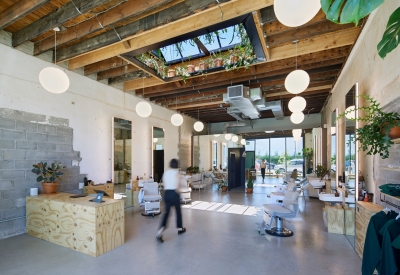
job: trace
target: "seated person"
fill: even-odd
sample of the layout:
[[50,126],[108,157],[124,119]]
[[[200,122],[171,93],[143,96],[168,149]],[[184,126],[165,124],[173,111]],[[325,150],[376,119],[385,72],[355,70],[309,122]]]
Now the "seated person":
[[294,169],[291,175],[291,178],[296,179],[297,179],[298,175],[297,169]]

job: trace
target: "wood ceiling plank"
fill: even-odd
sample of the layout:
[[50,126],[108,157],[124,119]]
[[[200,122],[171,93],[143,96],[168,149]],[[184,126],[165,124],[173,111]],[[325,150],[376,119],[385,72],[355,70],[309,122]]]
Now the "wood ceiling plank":
[[108,78],[108,84],[111,85],[112,85],[128,81],[136,79],[140,79],[141,80],[144,78],[146,78],[150,76],[145,72],[140,70],[136,70],[136,71],[131,72],[121,75],[113,77]]
[[113,57],[108,59],[91,64],[88,65],[84,67],[84,75],[88,75],[94,73],[111,69],[127,65],[128,63],[120,58],[118,57]]
[[[64,31],[57,34],[57,45],[60,46],[102,29],[99,23],[100,22],[103,27],[111,27],[120,22],[126,20],[131,20],[134,18],[138,20],[141,18],[171,7],[171,6],[183,1],[184,0],[137,0],[135,1],[128,1],[117,6],[106,12],[94,17],[71,27]],[[54,36],[50,36],[34,44],[34,55],[40,54],[54,47]]]
[[271,56],[270,48],[268,47],[267,46],[266,42],[266,38],[263,31],[260,19],[260,12],[259,10],[252,13],[258,36],[260,40],[263,51],[265,56],[267,60],[269,60]]
[[124,90],[127,91],[132,91],[137,89],[141,89],[144,87],[149,87],[162,84],[163,83],[165,83],[159,79],[154,77],[149,77],[151,78],[145,78],[144,84],[142,83],[142,79],[138,79],[130,81],[128,81],[124,83]]
[[[221,11],[223,15],[223,20],[231,19],[251,12],[273,4],[273,0],[262,0],[256,1],[249,5],[248,0],[233,0],[229,2],[220,4],[204,10],[191,11],[190,16],[185,15],[186,17],[173,22],[167,25],[168,31],[163,27],[156,28],[145,30],[137,34],[130,37],[131,50],[142,48],[177,36],[186,33],[201,29],[215,24],[221,22]],[[103,48],[74,58],[69,61],[69,69],[74,69],[118,55],[128,52],[120,42]],[[196,1],[199,2],[206,2],[204,1]],[[168,12],[166,10],[161,12]],[[209,1],[215,3],[215,2],[216,1]]]
[[221,95],[221,97],[213,99],[210,99],[199,101],[185,103],[174,105],[176,106],[171,106],[170,109],[175,110],[179,110],[180,108],[197,107],[212,105],[216,104],[220,104],[224,103]]
[[6,9],[0,13],[0,29],[3,29],[17,21],[33,11],[50,2],[50,0],[21,0]]
[[[68,3],[59,9],[43,17],[24,28],[14,33],[12,42],[13,48],[39,35],[44,32],[51,30],[56,27],[57,27],[71,19],[80,15],[80,14],[72,2],[68,2]],[[109,0],[74,0],[75,4],[81,13],[85,13],[108,2]]]
[[109,78],[123,75],[127,73],[135,72],[139,70],[138,68],[130,64],[123,66],[106,70],[98,72],[97,75],[97,81]]

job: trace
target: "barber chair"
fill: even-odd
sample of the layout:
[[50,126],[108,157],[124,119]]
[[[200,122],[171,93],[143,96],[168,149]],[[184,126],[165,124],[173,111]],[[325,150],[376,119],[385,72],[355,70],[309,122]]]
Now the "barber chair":
[[191,201],[191,193],[192,189],[188,186],[188,179],[184,177],[181,177],[179,189],[180,197],[180,202],[184,204],[192,202]]
[[160,203],[162,199],[161,195],[159,193],[158,183],[156,182],[144,182],[143,185],[144,194],[143,199],[145,207],[145,211],[142,214],[142,216],[152,216],[159,215],[161,212],[160,207]]

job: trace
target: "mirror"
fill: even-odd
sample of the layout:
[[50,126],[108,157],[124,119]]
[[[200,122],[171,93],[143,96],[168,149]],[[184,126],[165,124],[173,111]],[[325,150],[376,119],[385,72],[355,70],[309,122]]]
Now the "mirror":
[[337,186],[337,176],[338,176],[336,172],[337,168],[337,147],[338,145],[336,132],[337,134],[337,126],[336,119],[338,111],[337,109],[332,112],[331,117],[331,154],[330,158],[331,162],[330,166],[331,172],[331,191],[332,189],[336,190]]
[[214,169],[219,169],[218,164],[218,154],[217,156],[218,148],[218,142],[214,140],[212,140],[212,150],[211,154],[212,158],[210,159],[212,159],[212,163],[211,167]]
[[128,120],[113,117],[112,120],[112,151],[112,179],[114,190],[114,199],[126,199],[126,184],[130,183],[131,177],[132,153],[132,142],[131,138],[132,134],[132,122]]
[[[345,116],[345,129],[344,142],[343,144],[344,150],[342,150],[344,158],[344,162],[341,168],[342,184],[349,196],[345,200],[346,204],[345,213],[345,235],[353,247],[355,247],[355,207],[356,195],[358,192],[358,164],[357,149],[358,147],[355,138],[356,123],[354,120],[356,113],[350,113]],[[357,84],[346,94],[345,101],[345,107],[347,111],[354,106],[357,106],[358,86]]]
[[153,158],[152,160],[153,168],[152,172],[153,176],[155,182],[159,182],[162,178],[164,171],[164,141],[165,143],[164,136],[164,129],[156,127],[153,127],[152,140],[152,144]]
[[224,143],[226,142],[222,143],[222,155],[221,153],[222,159],[221,158],[222,167],[223,169],[227,169],[228,167],[228,148],[226,143]]

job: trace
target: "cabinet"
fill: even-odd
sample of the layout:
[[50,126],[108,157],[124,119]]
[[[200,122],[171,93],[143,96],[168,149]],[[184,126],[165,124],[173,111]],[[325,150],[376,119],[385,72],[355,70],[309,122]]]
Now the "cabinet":
[[371,217],[382,210],[384,208],[377,204],[370,202],[356,201],[356,229],[355,248],[358,255],[362,258],[367,228]]

